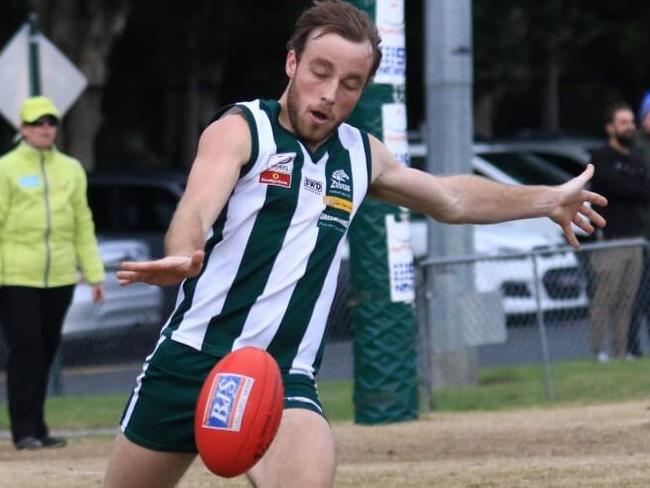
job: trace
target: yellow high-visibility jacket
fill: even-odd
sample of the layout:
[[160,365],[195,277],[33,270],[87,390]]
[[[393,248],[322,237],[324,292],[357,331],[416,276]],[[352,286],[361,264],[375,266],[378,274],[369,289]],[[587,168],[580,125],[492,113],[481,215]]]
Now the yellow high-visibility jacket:
[[0,158],[0,285],[26,286],[42,288],[70,285],[78,282],[78,270],[88,283],[96,284],[104,280],[104,270],[94,233],[94,226],[86,195],[87,182],[85,172],[80,162],[54,149],[41,151],[24,142],[20,142],[16,148]]

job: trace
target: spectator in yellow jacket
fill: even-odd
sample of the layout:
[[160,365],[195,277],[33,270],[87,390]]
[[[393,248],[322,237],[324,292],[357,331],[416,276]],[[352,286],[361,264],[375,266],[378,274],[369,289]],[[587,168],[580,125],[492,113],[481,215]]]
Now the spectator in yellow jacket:
[[83,168],[78,161],[58,151],[54,145],[60,113],[51,100],[42,96],[28,98],[21,107],[21,140],[15,148],[0,158],[0,322],[8,348],[7,388],[12,437],[16,449],[30,449],[65,446],[65,439],[51,436],[44,420],[44,407],[50,367],[59,344],[64,317],[71,302],[79,270],[92,288],[93,300],[100,301],[103,297],[104,270],[94,233],[94,225],[86,197],[86,176]]

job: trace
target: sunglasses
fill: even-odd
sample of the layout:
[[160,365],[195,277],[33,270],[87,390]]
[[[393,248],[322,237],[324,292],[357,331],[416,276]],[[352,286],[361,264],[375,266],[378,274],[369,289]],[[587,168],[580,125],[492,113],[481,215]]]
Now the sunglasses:
[[47,115],[39,118],[32,122],[26,123],[26,125],[34,127],[39,127],[43,126],[47,124],[53,127],[57,127],[60,121],[56,117]]

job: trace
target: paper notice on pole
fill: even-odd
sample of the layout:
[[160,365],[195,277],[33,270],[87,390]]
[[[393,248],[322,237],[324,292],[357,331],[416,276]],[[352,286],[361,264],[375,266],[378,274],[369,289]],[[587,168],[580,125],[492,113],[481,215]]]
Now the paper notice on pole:
[[394,215],[388,214],[385,218],[387,241],[390,294],[392,302],[413,302],[415,298],[414,281],[414,271],[413,252],[411,246],[410,226],[407,218],[400,221],[396,220]]
[[376,24],[382,40],[380,47],[382,51],[382,60],[374,79],[374,83],[405,85],[406,63],[405,32],[404,21],[404,0],[376,0]]
[[[29,25],[24,24],[0,53],[0,109],[0,113],[16,128],[20,126],[19,113],[20,107],[23,101],[30,96],[29,49]],[[58,48],[42,35],[38,33],[37,38],[39,54],[42,94],[51,98],[62,115],[66,113],[86,87],[87,81],[85,75],[68,60]]]
[[409,165],[406,105],[402,103],[382,104],[382,136],[384,144],[398,161],[404,165]]

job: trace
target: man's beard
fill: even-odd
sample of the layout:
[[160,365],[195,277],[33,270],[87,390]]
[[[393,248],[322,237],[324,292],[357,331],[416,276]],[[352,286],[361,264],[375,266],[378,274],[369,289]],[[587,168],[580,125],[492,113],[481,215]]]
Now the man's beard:
[[619,133],[614,135],[618,143],[622,146],[627,148],[631,147],[634,143],[635,139],[635,137],[634,133],[628,134],[630,133]]
[[314,144],[319,144],[327,139],[334,131],[336,126],[332,129],[328,131],[323,136],[311,135],[301,128],[298,106],[297,93],[293,81],[291,81],[288,88],[287,97],[287,109],[290,122],[294,131],[300,138],[309,143]]

